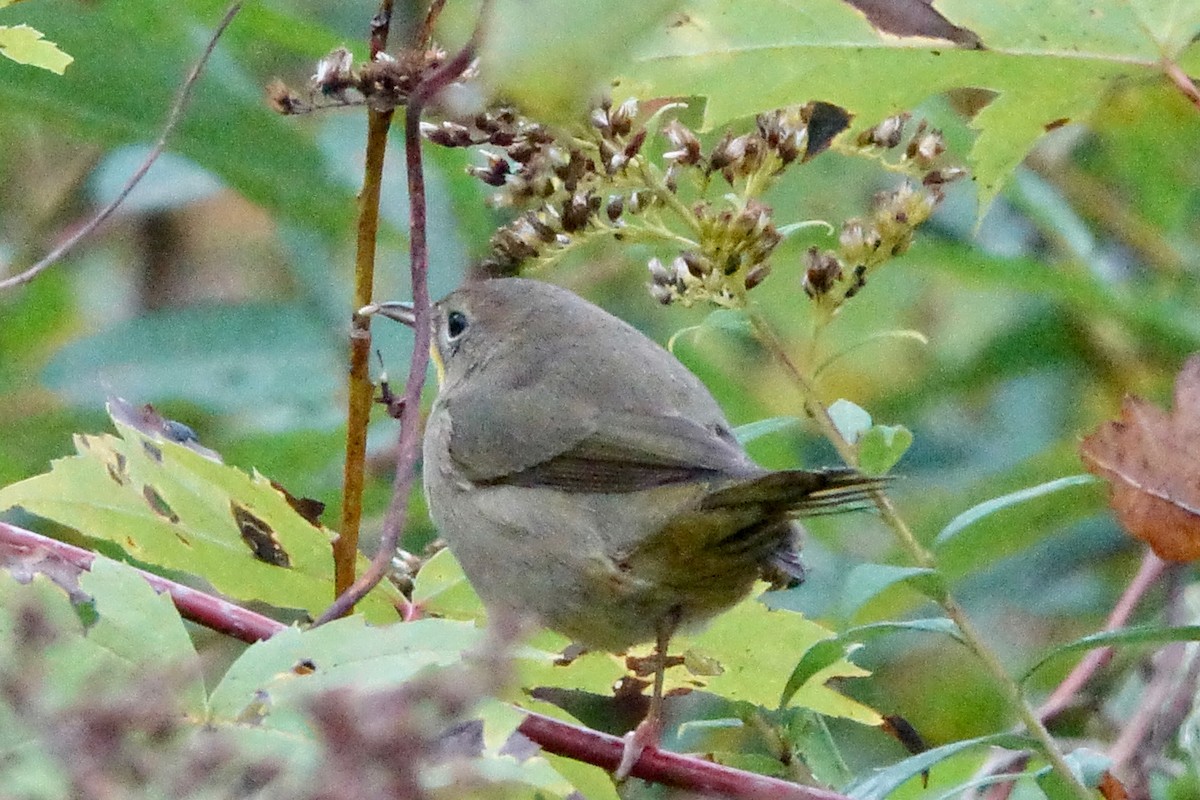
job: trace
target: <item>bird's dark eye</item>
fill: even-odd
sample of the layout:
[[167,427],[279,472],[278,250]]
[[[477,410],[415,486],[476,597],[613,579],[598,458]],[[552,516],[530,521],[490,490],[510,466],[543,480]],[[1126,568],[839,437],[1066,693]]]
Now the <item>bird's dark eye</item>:
[[447,330],[450,338],[456,338],[462,334],[468,326],[468,322],[467,318],[463,313],[456,311],[452,311],[447,316]]

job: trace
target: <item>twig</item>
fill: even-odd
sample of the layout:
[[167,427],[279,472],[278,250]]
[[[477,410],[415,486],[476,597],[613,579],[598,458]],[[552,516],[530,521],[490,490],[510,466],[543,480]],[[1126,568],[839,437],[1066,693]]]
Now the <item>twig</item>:
[[[1188,652],[1188,644],[1184,642],[1173,642],[1162,649],[1155,657],[1153,671],[1136,709],[1123,727],[1120,734],[1107,752],[1112,761],[1112,771],[1119,773],[1134,771],[1130,783],[1144,790],[1147,784],[1145,770],[1139,767],[1151,756],[1142,746],[1152,735],[1154,727],[1161,722],[1164,708],[1173,696]],[[1184,624],[1186,613],[1183,608],[1184,565],[1174,564],[1168,574],[1170,588],[1166,608],[1166,624],[1170,626]],[[1134,796],[1140,796],[1140,792],[1135,791]]]
[[164,150],[168,139],[175,129],[190,98],[195,84],[200,76],[218,41],[241,7],[240,0],[229,7],[209,39],[204,50],[181,86],[159,138],[147,156],[131,176],[114,199],[78,230],[39,261],[21,273],[0,281],[0,291],[26,284],[67,254],[75,245],[95,231],[121,204],[149,170]]
[[[1069,707],[1084,686],[1113,658],[1115,647],[1108,646],[1089,651],[1035,712],[1043,722],[1048,724]],[[1147,548],[1139,570],[1115,604],[1102,631],[1109,632],[1126,626],[1134,610],[1146,593],[1159,579],[1169,565]],[[978,777],[1021,771],[1029,761],[1029,754],[1005,752],[988,760],[977,772]],[[1012,781],[990,785],[984,796],[989,800],[1007,800],[1015,785]]]
[[[352,316],[347,383],[347,422],[341,517],[338,536],[333,545],[335,595],[340,595],[353,585],[356,575],[367,443],[367,431],[374,390],[369,371],[371,345],[370,320],[356,313]],[[388,137],[393,111],[369,109],[363,185],[360,193],[356,240],[354,308],[358,310],[372,301],[382,176]],[[369,39],[372,59],[386,48],[392,12],[392,0],[383,0],[379,11],[372,21]]]
[[[136,571],[157,591],[169,594],[180,613],[184,618],[248,643],[264,640],[287,627],[279,622],[225,600],[141,570]],[[89,571],[96,555],[89,551],[0,521],[0,563],[11,564],[13,559],[29,560],[41,555],[53,558],[77,571]]]
[[[964,640],[1002,688],[1028,731],[1041,745],[1042,753],[1074,794],[1082,800],[1090,800],[1092,792],[1082,784],[1070,768],[1057,744],[995,652],[990,647],[963,608],[952,596],[946,593],[937,600],[947,615],[956,625]],[[857,466],[857,455],[852,446],[841,434],[825,406],[821,403],[812,379],[791,360],[782,344],[762,316],[752,311],[750,316],[754,334],[767,350],[779,359],[792,376],[801,391],[805,407],[823,434],[849,466]],[[880,488],[870,493],[883,520],[893,531],[901,544],[915,563],[922,568],[936,569],[936,561],[932,553],[919,542],[886,493]]]
[[471,40],[451,59],[445,62],[424,79],[411,93],[406,107],[405,132],[405,148],[411,220],[410,231],[410,265],[415,317],[413,355],[402,401],[396,470],[391,501],[384,520],[379,549],[368,568],[313,624],[319,625],[343,615],[381,580],[389,567],[405,523],[419,449],[419,403],[429,360],[432,309],[427,281],[426,211],[420,129],[420,116],[426,102],[461,75],[473,61],[487,7],[486,2]]
[[[636,777],[695,792],[717,794],[735,800],[849,800],[845,796],[823,789],[804,786],[723,766],[696,757],[649,749],[641,757],[632,774]],[[156,589],[168,594],[183,617],[216,631],[250,643],[267,639],[287,628],[284,624],[224,600],[141,570],[135,570]],[[611,770],[618,763],[624,745],[622,739],[528,711],[518,730],[548,752],[572,758]],[[95,557],[95,553],[0,522],[0,562],[26,561],[43,554],[78,571],[88,571]]]
[[[1111,661],[1115,651],[1111,645],[1089,652],[1037,710],[1038,716],[1045,721],[1051,721],[1070,705],[1073,699],[1087,682],[1101,669]],[[1148,590],[1155,584],[1169,565],[1147,549],[1138,572],[1118,600],[1106,621],[1103,631],[1113,631],[1125,626],[1137,605]]]
[[1200,90],[1186,73],[1172,60],[1164,59],[1163,68],[1167,75],[1188,100],[1200,110]]
[[414,41],[414,47],[419,48],[427,48],[432,40],[434,26],[445,4],[445,0],[432,0],[422,25],[416,34]]
[[[848,800],[845,796],[831,791],[737,770],[697,758],[652,748],[645,750],[630,773],[634,777],[676,788],[742,800]],[[623,739],[529,712],[517,730],[549,752],[593,764],[610,771],[615,769],[621,758],[624,746]]]

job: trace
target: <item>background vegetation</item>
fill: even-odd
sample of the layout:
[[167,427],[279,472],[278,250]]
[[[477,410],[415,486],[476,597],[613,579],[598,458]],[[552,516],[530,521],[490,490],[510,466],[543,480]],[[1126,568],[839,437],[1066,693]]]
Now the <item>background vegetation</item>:
[[[617,95],[704,97],[692,121],[711,143],[727,128],[749,130],[754,113],[818,98],[850,109],[857,130],[905,108],[944,131],[951,155],[975,175],[957,183],[908,251],[881,268],[814,340],[814,309],[802,289],[807,248],[835,246],[820,226],[791,234],[772,255],[773,274],[751,295],[790,350],[811,368],[839,354],[819,376],[819,401],[850,400],[881,423],[904,425],[914,436],[891,493],[906,523],[927,546],[956,515],[988,499],[1083,471],[1076,447],[1133,392],[1166,407],[1183,359],[1200,348],[1200,112],[1162,63],[1200,74],[1200,11],[1167,2],[1046,3],[1027,8],[938,0],[941,23],[913,17],[934,40],[880,33],[861,11],[831,0],[796,8],[786,2],[606,3],[601,10],[542,0],[533,8],[499,2],[486,32],[481,69],[486,85],[556,121],[570,118],[601,87]],[[328,504],[324,520],[337,520],[344,435],[343,372],[350,313],[356,191],[361,180],[366,117],[354,109],[280,118],[263,99],[272,77],[300,84],[318,58],[342,43],[363,58],[368,5],[263,2],[246,5],[216,50],[169,148],[128,201],[94,236],[34,282],[0,295],[0,486],[31,477],[72,450],[71,434],[110,431],[103,402],[113,394],[185,422],[228,462]],[[112,197],[158,135],[177,88],[223,10],[219,3],[37,0],[0,9],[0,23],[32,25],[76,60],[60,75],[0,58],[0,262],[23,269]],[[1051,648],[1098,630],[1146,556],[1108,512],[1102,485],[1079,483],[983,518],[937,548],[937,570],[1009,671],[1019,676]],[[661,307],[645,288],[654,247],[597,243],[536,273],[591,298],[664,342],[679,331],[675,352],[708,383],[735,424],[803,414],[804,401],[776,361],[707,308]],[[881,713],[902,715],[934,746],[1007,730],[1017,719],[1002,685],[954,638],[909,630],[870,641],[853,659],[872,674],[838,688]],[[1056,736],[1112,755],[1114,771],[1140,796],[1185,797],[1198,790],[1191,689],[1174,725],[1114,751],[1159,678],[1164,656],[1144,648],[1122,649],[1054,723]],[[865,624],[937,616],[919,582],[855,571],[862,565],[914,566],[878,515],[814,519],[805,554],[812,578],[778,602],[840,631]],[[431,283],[436,298],[461,282],[507,213],[487,207],[490,189],[464,172],[479,154],[429,147]],[[875,160],[836,148],[791,171],[767,195],[780,224],[820,219],[838,226],[902,180]],[[406,297],[407,200],[399,149],[385,164],[377,298]],[[772,467],[835,463],[839,456],[810,423],[780,426],[750,444],[755,458]],[[195,715],[220,712],[232,645],[216,643],[203,677],[140,693]],[[876,729],[833,720],[847,780],[906,757],[902,746]],[[365,535],[376,529],[390,494],[394,422],[378,412],[371,426]],[[1189,572],[1171,568],[1144,598],[1134,621],[1191,623],[1195,605]],[[985,755],[974,750],[900,791],[932,797],[972,776]],[[135,591],[119,572],[103,572],[86,587],[101,620]],[[407,334],[375,325],[376,345],[393,380],[408,368]],[[28,652],[39,639],[20,625],[21,589],[4,583],[11,649]],[[441,37],[449,48],[464,42],[476,9],[448,4]],[[1034,701],[1055,688],[1078,657],[1057,658],[1030,678]],[[121,550],[52,526],[18,509],[4,519],[120,555]],[[561,778],[532,779],[528,769],[513,791],[568,792]],[[414,514],[405,547],[418,552],[433,535],[422,513]],[[54,626],[79,625],[45,585]],[[727,744],[738,766],[762,767],[751,745]],[[455,639],[427,663],[453,663],[467,640]],[[127,623],[128,630],[180,626],[156,616]],[[590,796],[611,789],[561,769]],[[397,13],[397,36],[424,12]],[[220,797],[233,779],[224,773],[208,785]],[[190,648],[175,638],[164,654]],[[478,677],[479,697],[496,688]],[[359,674],[329,681],[344,689]]]

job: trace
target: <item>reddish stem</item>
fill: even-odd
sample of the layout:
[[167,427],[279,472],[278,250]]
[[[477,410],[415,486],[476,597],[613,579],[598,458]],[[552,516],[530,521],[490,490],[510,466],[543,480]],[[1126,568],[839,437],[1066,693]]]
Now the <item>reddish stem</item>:
[[[804,786],[723,766],[698,758],[650,748],[645,751],[632,771],[632,776],[699,793],[716,794],[736,800],[850,800],[843,795],[819,788]],[[141,570],[135,570],[157,590],[169,594],[182,616],[206,627],[250,643],[266,639],[286,628],[284,624],[221,599]],[[547,751],[611,770],[619,763],[624,744],[622,739],[531,712],[526,712],[526,717],[517,730]],[[95,557],[95,553],[4,523],[0,522],[0,563],[29,562],[40,553],[80,571],[88,570]]]

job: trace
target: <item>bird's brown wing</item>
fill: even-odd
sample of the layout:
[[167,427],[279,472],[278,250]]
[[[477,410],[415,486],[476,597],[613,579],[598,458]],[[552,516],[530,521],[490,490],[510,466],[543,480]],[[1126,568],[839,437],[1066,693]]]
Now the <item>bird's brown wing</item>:
[[[451,454],[464,474],[476,483],[553,488],[566,492],[623,493],[709,477],[717,480],[763,472],[749,460],[722,421],[706,426],[684,417],[600,412],[584,416],[564,414],[563,418],[574,421],[569,428],[557,422],[552,410],[531,437],[503,444],[504,432],[495,429],[485,436],[474,430],[469,440],[475,442],[490,440],[488,451],[468,456],[458,444],[469,439],[451,436]],[[494,408],[488,418],[494,421],[498,418]]]

